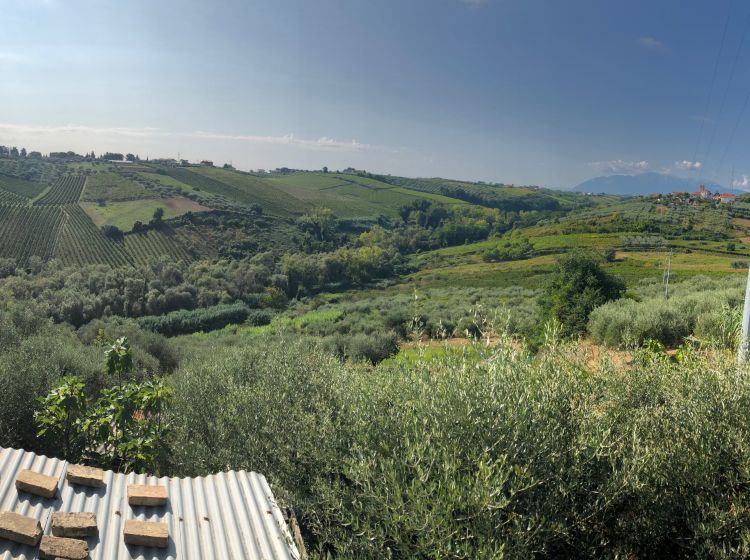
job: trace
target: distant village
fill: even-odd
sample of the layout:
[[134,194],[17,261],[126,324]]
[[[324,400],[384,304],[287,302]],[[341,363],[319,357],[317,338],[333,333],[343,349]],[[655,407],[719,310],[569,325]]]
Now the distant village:
[[701,200],[723,203],[731,203],[736,200],[737,195],[728,192],[720,193],[713,192],[706,188],[705,185],[701,184],[698,191],[692,192],[674,191],[670,194],[664,194],[656,192],[650,194],[650,198],[660,198],[666,196],[676,197],[688,202],[693,202]]

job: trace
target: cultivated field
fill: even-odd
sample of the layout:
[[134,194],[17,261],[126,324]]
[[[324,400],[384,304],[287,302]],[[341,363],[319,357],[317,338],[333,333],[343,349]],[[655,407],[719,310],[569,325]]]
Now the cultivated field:
[[34,201],[34,205],[53,205],[76,204],[79,199],[85,183],[86,179],[85,175],[64,175],[54,183],[50,187],[43,195]]

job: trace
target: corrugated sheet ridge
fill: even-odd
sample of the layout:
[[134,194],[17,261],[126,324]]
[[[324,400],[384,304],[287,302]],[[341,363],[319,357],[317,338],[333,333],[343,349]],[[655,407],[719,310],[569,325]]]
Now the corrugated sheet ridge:
[[[230,471],[194,478],[173,478],[105,472],[106,490],[71,486],[64,480],[68,462],[21,450],[0,448],[0,510],[17,512],[38,518],[46,534],[50,534],[52,511],[91,511],[97,514],[99,537],[89,540],[92,560],[148,559],[171,560],[200,560],[263,559],[298,560],[299,554],[265,477],[254,472]],[[131,518],[166,521],[169,525],[170,539],[169,548],[164,551],[125,546],[122,537],[124,521]],[[19,471],[25,468],[60,478],[60,491],[56,500],[48,500],[17,492],[14,482]],[[161,508],[130,507],[127,503],[127,484],[165,484],[168,490],[168,505]],[[37,560],[37,550],[0,540],[0,560]]]

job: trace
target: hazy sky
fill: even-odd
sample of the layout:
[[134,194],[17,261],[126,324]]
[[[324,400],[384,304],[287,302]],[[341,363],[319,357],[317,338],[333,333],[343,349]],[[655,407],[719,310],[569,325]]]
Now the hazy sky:
[[232,161],[239,168],[350,166],[412,176],[440,176],[566,187],[603,172],[687,171],[727,183],[733,166],[739,182],[750,173],[750,106],[750,3],[726,0],[265,0],[210,1],[0,0],[0,142],[39,150],[132,151],[144,156]]

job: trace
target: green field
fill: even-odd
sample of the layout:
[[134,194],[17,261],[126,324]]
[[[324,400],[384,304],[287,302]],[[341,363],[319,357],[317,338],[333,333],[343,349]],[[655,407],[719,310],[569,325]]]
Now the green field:
[[85,175],[63,175],[55,182],[38,198],[34,202],[35,205],[52,205],[75,204],[79,201],[86,179]]
[[166,227],[159,231],[152,230],[144,233],[129,234],[125,236],[123,244],[125,251],[133,261],[139,264],[144,264],[150,259],[157,259],[165,255],[169,255],[176,259],[189,261],[194,259],[187,247],[186,239],[170,228]]
[[55,251],[64,219],[64,215],[59,206],[36,207],[15,205],[5,206],[0,205],[0,257],[16,259],[23,266],[32,255],[47,259],[55,256]]
[[266,181],[299,200],[312,206],[319,206],[331,208],[337,216],[344,218],[359,218],[379,215],[396,216],[400,207],[409,204],[417,199],[425,199],[446,204],[466,204],[461,201],[432,193],[423,193],[386,184],[375,180],[353,175],[296,173],[268,178]]
[[45,183],[31,181],[11,176],[0,174],[0,186],[1,196],[15,195],[22,198],[29,199],[33,198],[40,194],[46,187]]
[[114,266],[123,265],[132,261],[123,249],[122,245],[106,238],[81,208],[77,205],[62,206],[65,216],[65,220],[60,241],[54,256],[59,258],[66,264],[108,264]]
[[117,227],[123,231],[129,231],[137,221],[145,224],[151,220],[156,209],[161,208],[164,212],[164,219],[174,218],[190,211],[197,212],[207,209],[187,199],[162,199],[152,198],[128,201],[110,202],[103,205],[91,202],[83,202],[81,206],[97,226],[111,225]]
[[200,193],[205,196],[206,194],[188,184],[181,181],[171,176],[164,174],[148,172],[140,172],[139,175],[147,180],[155,182],[167,187],[174,189],[185,194],[193,193],[194,194]]
[[122,201],[140,199],[153,197],[156,195],[139,184],[113,172],[95,172],[88,176],[82,198],[85,201]]
[[165,168],[165,172],[174,179],[191,187],[194,191],[220,197],[231,204],[242,206],[257,204],[267,213],[274,215],[287,216],[303,212],[306,207],[297,200],[278,190],[268,185],[256,177],[213,168],[191,167],[193,168]]

